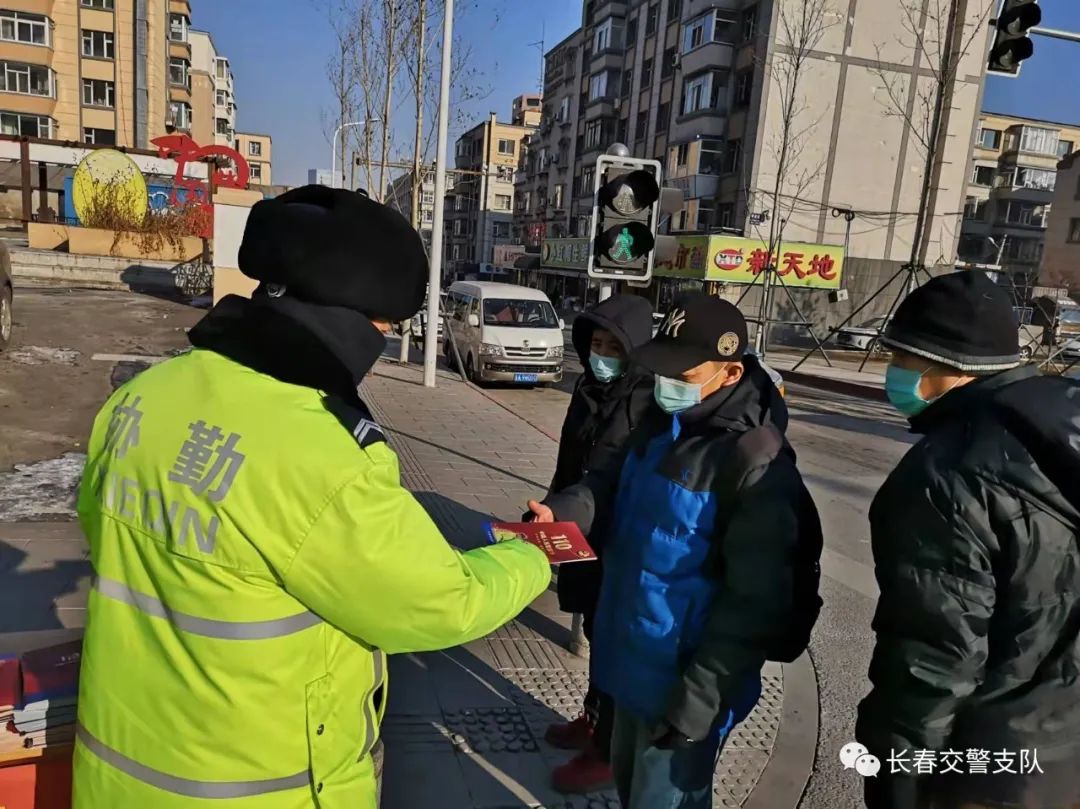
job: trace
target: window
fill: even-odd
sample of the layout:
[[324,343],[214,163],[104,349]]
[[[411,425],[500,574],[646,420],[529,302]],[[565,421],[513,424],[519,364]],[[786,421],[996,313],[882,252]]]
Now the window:
[[669,3],[667,13],[667,20],[669,23],[678,19],[682,13],[682,0],[669,0]]
[[498,153],[505,155],[515,155],[516,145],[513,140],[505,139],[500,139],[498,142]]
[[495,210],[504,211],[510,211],[512,208],[512,195],[495,194],[494,199],[494,206]]
[[217,90],[215,96],[215,105],[223,107],[227,105],[227,98],[225,90]]
[[734,104],[737,107],[745,107],[749,105],[752,97],[754,76],[753,69],[750,68],[738,73],[736,77],[736,82]]
[[633,78],[633,72],[631,68],[623,72],[622,77],[622,81],[621,96],[625,98],[629,96],[632,90]]
[[95,128],[83,128],[83,142],[90,144],[116,146],[116,134],[114,130]]
[[965,201],[964,214],[964,219],[970,221],[985,221],[986,208],[988,201],[972,196],[967,196]]
[[425,207],[429,207],[434,205],[434,201],[435,197],[433,192],[424,191],[421,195],[421,205]]
[[[173,41],[182,42],[186,42],[188,39],[189,22],[187,17],[181,14],[169,14],[169,39]],[[228,64],[222,60],[218,60],[217,65],[217,72],[218,78],[226,78],[227,74],[227,66],[223,72],[223,66]]]
[[638,30],[638,21],[637,16],[628,21],[625,33],[625,43],[628,48],[637,42],[636,41]]
[[995,167],[986,165],[977,165],[974,169],[972,180],[972,184],[985,187],[992,187],[994,183]]
[[685,143],[681,143],[675,148],[676,156],[676,166],[681,167],[686,166],[688,162],[689,144]]
[[433,211],[430,209],[423,209],[421,213],[422,222],[426,224],[433,223]]
[[1069,223],[1068,236],[1067,241],[1070,243],[1080,243],[1080,218],[1071,218]]
[[215,130],[218,135],[227,135],[231,134],[230,123],[227,118],[215,118]]
[[216,77],[220,80],[225,80],[229,78],[229,64],[227,60],[223,58],[218,58],[216,61]]
[[662,79],[669,78],[674,72],[676,61],[676,49],[673,47],[665,50],[662,57],[661,76]]
[[636,131],[635,140],[642,140],[647,136],[648,118],[648,111],[643,111],[638,113],[636,124]]
[[82,56],[109,59],[114,59],[114,34],[110,32],[83,30],[82,35]]
[[53,121],[50,117],[7,112],[0,112],[0,134],[44,138],[52,138]]
[[592,44],[592,56],[596,55],[609,50],[622,49],[622,33],[621,22],[617,24],[615,18],[609,18],[595,29]]
[[629,121],[628,118],[620,118],[616,127],[616,141],[624,144],[627,140],[628,136]]
[[724,152],[722,169],[724,174],[733,174],[738,171],[741,158],[741,139],[728,140],[727,146]]
[[736,19],[730,13],[715,9],[702,16],[688,23],[683,33],[683,53],[688,52],[707,43],[716,42],[734,44],[738,27]]
[[1057,155],[1060,159],[1068,156],[1073,152],[1075,145],[1073,141],[1059,139],[1058,144]]
[[[499,181],[510,182],[514,181],[515,168],[511,166],[496,166],[496,176]],[[541,168],[544,161],[544,156],[541,151],[540,160]]]
[[560,104],[557,119],[560,123],[568,122],[570,117],[570,97],[568,96],[563,98]]
[[0,92],[47,97],[54,97],[53,75],[51,69],[46,66],[3,61],[0,65]]
[[733,203],[723,203],[716,208],[717,217],[716,221],[719,228],[730,228],[734,225],[735,207]]
[[590,80],[590,101],[596,100],[607,96],[607,88],[608,72],[603,72],[598,74],[593,75]]
[[83,105],[88,106],[93,106],[111,108],[115,106],[114,96],[115,92],[115,83],[111,81],[83,79]]
[[756,34],[758,13],[758,7],[756,4],[742,11],[741,22],[741,34],[743,42],[748,42],[754,38]]
[[254,183],[259,183],[263,180],[262,168],[262,164],[258,163],[249,163],[250,175],[249,180]]
[[580,195],[593,194],[593,189],[595,173],[594,167],[585,167],[582,172],[579,190]]
[[1026,126],[1022,128],[1019,147],[1020,151],[1044,154],[1056,155],[1058,136],[1056,130]]
[[1050,206],[1028,202],[1009,201],[1006,217],[1006,221],[1011,224],[1035,227],[1045,227],[1049,213]]
[[531,98],[526,99],[526,107],[530,107],[534,108],[540,106],[540,100],[534,97],[529,97]]
[[718,140],[703,139],[700,143],[697,174],[718,175],[723,172],[723,159],[724,145],[722,141]]
[[1017,262],[1036,264],[1041,260],[1043,248],[1043,240],[1039,238],[1026,239],[1016,238],[1010,238],[1006,242],[1004,253],[1005,257]]
[[190,64],[187,59],[171,57],[169,61],[169,72],[170,84],[185,87],[189,87],[188,74]]
[[174,102],[170,103],[170,116],[172,120],[172,126],[178,129],[187,130],[191,128],[191,115],[192,109],[190,105],[184,102]]
[[671,115],[671,111],[670,103],[664,102],[659,105],[657,110],[656,129],[657,134],[667,133]]
[[979,133],[977,141],[977,145],[981,148],[997,150],[1001,147],[1002,131],[993,129],[982,128]]
[[653,4],[649,6],[646,15],[646,26],[645,33],[647,37],[655,33],[658,21],[658,4]]
[[509,239],[511,236],[511,222],[493,222],[493,237],[496,239]]
[[651,85],[653,65],[653,58],[648,58],[643,60],[641,70],[641,89],[645,89]]
[[552,205],[555,210],[562,210],[564,206],[564,192],[565,188],[563,184],[554,185]]
[[593,120],[586,124],[584,139],[584,146],[586,150],[596,149],[600,147],[604,137],[604,124],[603,120]]
[[460,245],[453,245],[451,248],[451,257],[453,261],[460,261],[460,253],[461,255]]
[[114,0],[81,0],[81,5],[85,7],[109,11],[114,10]]
[[248,144],[248,156],[258,157],[262,157],[262,146],[261,142],[255,141],[250,141]]
[[455,219],[453,222],[453,235],[457,236],[461,236],[463,233],[463,220],[459,219]]
[[721,91],[726,88],[727,76],[726,71],[710,71],[684,80],[682,115],[688,115],[707,110],[714,110],[720,107]]
[[1013,186],[1044,191],[1053,191],[1056,183],[1056,171],[1018,166],[1015,171]]
[[483,321],[485,325],[533,328],[558,328],[558,319],[550,303],[545,300],[507,299],[486,298],[483,303]]
[[27,44],[47,46],[51,45],[50,24],[48,18],[43,15],[3,10],[0,14],[0,40]]

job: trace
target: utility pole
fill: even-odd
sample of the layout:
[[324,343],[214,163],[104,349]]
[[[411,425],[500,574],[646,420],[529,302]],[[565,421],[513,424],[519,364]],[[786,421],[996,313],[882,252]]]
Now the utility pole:
[[453,26],[454,0],[444,0],[444,11],[436,160],[434,214],[432,242],[433,252],[430,262],[428,293],[428,322],[430,326],[425,330],[424,383],[425,387],[434,387],[436,379],[437,332],[443,251],[443,229],[444,199],[446,188],[446,158],[448,134],[451,61]]

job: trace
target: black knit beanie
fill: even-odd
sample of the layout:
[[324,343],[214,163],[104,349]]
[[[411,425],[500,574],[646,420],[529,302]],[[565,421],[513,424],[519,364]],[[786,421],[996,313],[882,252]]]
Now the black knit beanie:
[[990,374],[1016,367],[1020,363],[1018,327],[1010,296],[982,271],[960,271],[935,278],[908,295],[899,306],[882,339],[885,345],[973,375]]
[[401,214],[356,192],[310,184],[256,204],[250,212],[239,253],[239,269],[247,276],[263,283],[278,285],[286,295],[315,305],[347,307],[371,317],[399,321],[409,318],[420,308],[428,278],[428,262],[421,238]]

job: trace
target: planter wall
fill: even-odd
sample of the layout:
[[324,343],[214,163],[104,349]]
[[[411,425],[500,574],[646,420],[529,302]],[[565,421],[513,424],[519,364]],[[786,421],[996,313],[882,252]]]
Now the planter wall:
[[144,251],[140,247],[138,234],[123,233],[118,240],[114,231],[77,227],[68,228],[68,252],[74,254],[160,261],[186,262],[201,255],[203,249],[202,240],[196,237],[182,237],[178,249],[168,242],[164,243],[162,249],[157,251]]
[[69,238],[69,228],[65,225],[30,222],[27,226],[29,247],[33,249],[57,250],[66,248]]

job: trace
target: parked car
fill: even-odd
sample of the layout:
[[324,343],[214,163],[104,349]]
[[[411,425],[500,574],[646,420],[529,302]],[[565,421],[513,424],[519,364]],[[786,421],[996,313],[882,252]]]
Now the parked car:
[[451,336],[461,357],[466,376],[473,381],[511,382],[521,384],[541,384],[559,382],[563,376],[564,322],[558,318],[548,297],[540,290],[502,283],[461,281],[453,284],[448,291],[447,302],[448,332],[444,347],[447,360],[453,364],[454,353],[450,343]]
[[13,327],[13,285],[10,255],[7,245],[0,240],[0,350],[4,349],[10,343]]
[[[410,329],[413,343],[418,346],[423,345],[428,315],[427,311],[426,296],[425,305],[413,316]],[[444,318],[442,313],[446,311],[447,295],[445,291],[440,293],[440,312],[437,323],[437,340],[440,345],[444,342]]]
[[867,351],[887,325],[887,317],[878,317],[867,321],[858,326],[847,326],[837,331],[836,336],[836,342],[839,347],[862,351]]

